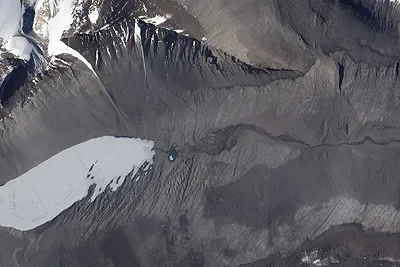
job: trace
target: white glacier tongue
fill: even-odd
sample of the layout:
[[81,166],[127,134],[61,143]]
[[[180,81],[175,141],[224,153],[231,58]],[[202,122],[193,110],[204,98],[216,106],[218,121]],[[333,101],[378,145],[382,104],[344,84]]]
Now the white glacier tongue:
[[33,46],[25,37],[19,36],[14,36],[16,37],[12,37],[6,46],[6,49],[12,53],[20,59],[29,60],[31,56],[31,51],[33,50]]
[[67,45],[61,41],[62,35],[64,31],[68,30],[73,22],[73,12],[76,5],[77,0],[63,0],[60,4],[57,11],[55,16],[51,18],[48,22],[48,34],[49,38],[48,47],[48,56],[55,56],[63,54],[67,54],[72,56],[82,61],[97,77],[97,75],[92,66],[80,53]]
[[18,32],[20,26],[20,22],[22,10],[22,6],[20,1],[14,0],[1,0],[0,9],[0,38],[3,39],[3,42],[6,43]]
[[4,49],[13,54],[17,57],[24,60],[29,60],[31,56],[31,52],[33,48],[32,44],[23,36],[18,36],[22,19],[23,8],[20,1],[12,0],[2,0],[0,6],[0,38],[1,40],[0,45]]
[[63,211],[87,196],[90,186],[96,184],[91,198],[91,202],[109,186],[112,191],[116,191],[123,183],[126,176],[133,170],[133,176],[145,162],[152,163],[154,141],[131,138],[118,138],[110,136],[105,136],[92,139],[69,148],[59,153],[20,176],[10,181],[0,188],[0,226],[11,227],[24,231],[33,229],[53,219]]
[[55,16],[48,21],[49,42],[48,47],[48,55],[57,55],[65,52],[64,51],[63,46],[59,43],[63,43],[61,41],[62,35],[65,30],[68,30],[73,22],[73,18],[72,15],[74,7],[76,0],[63,0],[61,3]]

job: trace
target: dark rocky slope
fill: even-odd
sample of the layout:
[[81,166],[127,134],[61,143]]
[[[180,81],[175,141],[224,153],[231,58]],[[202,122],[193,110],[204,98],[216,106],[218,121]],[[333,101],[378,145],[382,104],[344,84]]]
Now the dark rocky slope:
[[[36,85],[28,84],[10,99],[0,126],[0,166],[2,183],[29,169],[55,153],[78,142],[100,135],[124,135],[154,139],[158,148],[152,170],[137,182],[128,181],[115,193],[108,192],[92,204],[83,199],[48,224],[26,233],[5,229],[0,230],[0,261],[6,266],[197,266],[282,266],[312,265],[315,259],[337,266],[366,266],[376,264],[391,266],[398,264],[400,219],[399,138],[398,48],[395,7],[385,2],[373,5],[368,2],[324,1],[325,6],[309,0],[308,5],[295,1],[242,4],[239,13],[234,1],[200,1],[187,3],[186,8],[202,25],[210,43],[219,48],[210,48],[193,39],[139,21],[140,37],[134,18],[122,19],[106,29],[94,33],[67,36],[65,42],[80,51],[93,65],[98,77],[80,62],[50,70]],[[235,36],[231,31],[245,26],[254,30],[249,39],[238,31],[239,43],[221,41],[227,36]],[[274,32],[268,32],[265,27],[253,28],[256,23],[250,16],[270,21]],[[177,143],[178,159],[170,164],[164,151]],[[223,5],[220,21],[209,17],[206,11]],[[302,261],[304,254],[319,251],[310,263]],[[231,54],[260,66],[255,68],[233,58]],[[239,16],[231,24],[224,26],[225,16]],[[242,45],[258,56],[242,54]],[[301,32],[303,23],[310,31]]]

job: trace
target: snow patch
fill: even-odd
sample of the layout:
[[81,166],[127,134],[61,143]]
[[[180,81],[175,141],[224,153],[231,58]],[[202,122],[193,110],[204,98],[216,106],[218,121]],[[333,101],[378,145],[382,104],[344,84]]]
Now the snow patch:
[[177,29],[179,30],[174,30],[175,32],[179,34],[184,32],[186,30]]
[[313,250],[315,251],[307,252],[303,252],[303,257],[301,258],[301,262],[307,264],[312,264],[316,266],[323,266],[327,265],[322,263],[319,255],[319,251],[317,250]]
[[94,10],[88,15],[89,19],[93,25],[94,24],[98,22],[97,21],[99,17],[99,11],[96,9]]
[[112,191],[116,191],[123,183],[126,176],[133,170],[133,176],[144,163],[152,163],[154,141],[131,138],[118,138],[110,136],[106,136],[92,139],[64,150],[30,170],[24,174],[0,187],[0,226],[11,227],[24,231],[33,229],[51,220],[78,201],[82,200],[88,193],[90,186],[95,185],[90,201],[94,201],[108,186]]
[[16,37],[12,37],[6,46],[6,49],[19,58],[25,60],[29,60],[31,56],[31,52],[33,49],[33,45],[24,37],[18,36],[14,36]]
[[153,24],[157,26],[164,23],[165,22],[172,17],[171,16],[171,15],[166,14],[168,15],[164,16],[156,15],[155,17],[149,18],[145,16],[141,16],[138,18],[148,23]]
[[135,20],[135,28],[134,32],[135,36],[135,41],[137,42],[141,42],[141,29],[139,25],[137,20]]

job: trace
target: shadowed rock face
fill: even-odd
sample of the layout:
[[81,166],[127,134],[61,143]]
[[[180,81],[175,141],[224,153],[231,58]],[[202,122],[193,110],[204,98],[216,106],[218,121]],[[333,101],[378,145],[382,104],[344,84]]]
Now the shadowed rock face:
[[[156,153],[152,170],[138,179],[128,180],[115,192],[107,191],[90,204],[88,196],[45,225],[24,233],[4,228],[0,230],[0,266],[265,266],[315,266],[321,263],[333,266],[399,266],[400,197],[399,162],[399,84],[397,12],[395,6],[387,1],[268,1],[204,1],[135,1],[126,2],[100,1],[99,25],[73,25],[80,33],[66,32],[64,42],[80,52],[93,66],[95,74],[82,63],[66,55],[62,58],[70,64],[54,66],[40,76],[37,83],[26,82],[10,96],[1,111],[0,136],[0,184],[4,184],[64,149],[91,138],[104,135],[131,136],[156,140]],[[190,37],[134,19],[143,13],[143,3],[150,12],[174,15],[166,25],[185,26]],[[171,163],[167,152],[173,147],[178,157]],[[119,14],[110,8],[117,5],[122,8]],[[88,12],[91,1],[81,11]],[[198,41],[204,35],[207,43]]]

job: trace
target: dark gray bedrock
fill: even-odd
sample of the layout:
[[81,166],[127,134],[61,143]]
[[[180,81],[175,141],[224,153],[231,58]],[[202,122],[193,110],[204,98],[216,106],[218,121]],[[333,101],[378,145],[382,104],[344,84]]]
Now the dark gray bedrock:
[[[200,88],[213,88],[228,87],[238,84],[260,85],[276,79],[300,76],[295,72],[289,71],[259,70],[210,49],[192,38],[179,36],[175,33],[160,29],[159,43],[157,39],[151,43],[150,33],[156,30],[148,24],[143,26],[143,42],[135,42],[134,19],[127,19],[109,30],[92,35],[87,35],[70,41],[72,46],[83,40],[86,49],[82,51],[95,68],[98,78],[85,66],[77,61],[72,68],[52,70],[45,74],[37,85],[30,84],[21,89],[8,101],[4,112],[10,113],[3,121],[2,130],[4,137],[4,156],[0,160],[3,183],[28,169],[66,147],[94,136],[107,134],[121,136],[132,136],[156,140],[163,130],[160,123],[170,118],[172,109],[179,114],[186,114],[188,109],[179,110],[186,104],[178,93],[193,92]],[[122,31],[128,31],[128,40],[126,44],[122,44],[126,37],[122,35]],[[170,122],[163,127],[175,127]],[[98,62],[94,61],[98,53]],[[34,93],[34,99],[28,99]],[[33,143],[32,136],[36,137]]]

